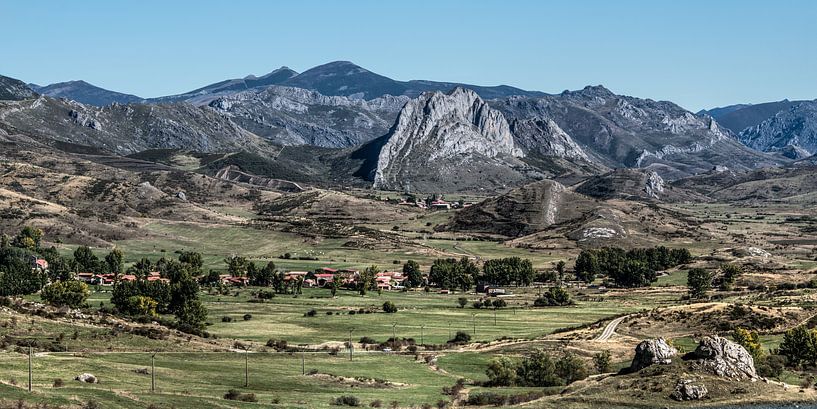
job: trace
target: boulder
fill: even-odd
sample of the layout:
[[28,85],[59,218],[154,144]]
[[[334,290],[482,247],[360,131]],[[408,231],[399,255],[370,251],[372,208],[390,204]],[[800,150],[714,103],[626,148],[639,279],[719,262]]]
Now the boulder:
[[705,369],[719,376],[735,379],[755,379],[758,377],[756,373],[752,356],[745,348],[740,345],[725,338],[717,336],[708,336],[701,340],[695,351],[691,353],[690,358],[696,360],[696,364]]
[[707,387],[701,383],[696,383],[691,380],[688,379],[684,380],[679,380],[676,384],[675,388],[671,396],[674,400],[680,401],[699,400],[705,397],[708,393]]
[[639,343],[635,350],[635,356],[629,368],[633,371],[638,371],[651,365],[656,364],[666,365],[671,363],[671,358],[679,352],[662,338],[657,338],[643,341]]
[[94,375],[87,373],[83,373],[74,378],[76,379],[74,380],[79,381],[85,383],[89,383],[94,384],[98,383],[98,379]]
[[187,198],[185,193],[181,191],[180,191],[176,193],[176,197],[183,201],[187,201]]

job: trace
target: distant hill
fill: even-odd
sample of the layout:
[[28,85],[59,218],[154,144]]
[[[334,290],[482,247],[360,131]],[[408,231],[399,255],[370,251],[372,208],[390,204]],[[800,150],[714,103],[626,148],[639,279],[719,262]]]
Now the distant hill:
[[52,84],[45,86],[38,86],[35,84],[28,84],[32,89],[41,94],[55,98],[64,98],[90,105],[99,106],[105,106],[114,103],[125,104],[142,102],[143,98],[133,95],[112,91],[95,86],[84,81],[79,80]]
[[711,116],[717,120],[719,124],[729,129],[734,133],[737,134],[749,127],[756,126],[761,122],[773,116],[777,113],[788,109],[802,101],[795,101],[784,100],[780,101],[757,104],[742,104],[702,111],[698,114],[706,114]]
[[153,98],[150,99],[146,102],[155,103],[163,103],[183,101],[188,101],[194,103],[205,104],[214,98],[221,95],[228,95],[231,93],[280,84],[297,75],[297,72],[285,66],[283,66],[265,75],[258,77],[251,75],[238,79],[229,79],[205,86],[182,94]]
[[766,152],[777,152],[790,159],[803,159],[817,153],[817,100],[792,103],[786,108],[757,124],[743,130],[739,136],[740,140],[752,148]]

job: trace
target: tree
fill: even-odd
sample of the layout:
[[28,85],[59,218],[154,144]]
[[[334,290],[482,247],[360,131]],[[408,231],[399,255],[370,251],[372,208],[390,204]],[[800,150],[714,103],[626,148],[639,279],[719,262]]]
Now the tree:
[[203,261],[201,253],[196,252],[192,251],[184,251],[179,254],[178,259],[180,263],[184,264],[193,276],[197,276],[201,274],[203,265]]
[[121,313],[137,316],[147,316],[154,317],[158,316],[157,311],[157,301],[147,296],[135,295],[127,298],[125,303],[117,306]]
[[743,268],[737,264],[729,263],[725,263],[718,266],[722,276],[720,286],[721,290],[730,290],[739,276],[743,274]]
[[74,308],[78,308],[84,306],[90,294],[88,287],[84,282],[73,280],[68,281],[57,281],[43,288],[40,295],[43,301],[56,306],[66,306]]
[[48,280],[46,274],[38,269],[32,269],[27,260],[33,255],[29,250],[13,247],[4,247],[0,249],[0,296],[14,296],[31,294],[41,290]]
[[366,295],[366,292],[376,286],[376,278],[378,273],[380,272],[377,266],[372,265],[366,268],[359,274],[358,281],[358,290],[360,295]]
[[690,296],[692,298],[698,299],[706,297],[706,292],[712,288],[712,275],[709,271],[699,268],[695,268],[688,271],[688,275],[687,284]]
[[609,350],[605,350],[594,354],[593,359],[593,363],[595,368],[598,373],[606,373],[612,371],[611,362],[611,354]]
[[551,356],[540,349],[536,349],[531,353],[524,357],[517,370],[517,377],[521,385],[527,386],[540,387],[559,386],[564,384],[563,380],[556,375],[556,365]]
[[189,300],[189,301],[177,308],[174,314],[179,322],[183,324],[189,325],[195,328],[202,328],[207,318],[207,310],[199,299]]
[[[599,272],[599,264],[596,255],[591,251],[584,250],[579,255],[576,260],[574,268],[574,273],[577,279],[589,283],[593,281]],[[564,276],[562,271],[560,277]]]
[[459,297],[457,301],[460,308],[464,308],[467,303],[468,303],[468,299],[465,297]]
[[734,341],[744,347],[752,356],[756,360],[760,360],[763,356],[762,347],[757,332],[747,330],[739,327],[734,330],[733,335]]
[[555,365],[555,375],[561,378],[564,384],[569,384],[579,380],[585,379],[588,375],[588,371],[584,361],[573,353],[569,352],[565,352]]
[[403,266],[403,274],[406,278],[406,286],[410,288],[416,288],[422,285],[423,279],[419,264],[413,260],[408,260]]
[[551,287],[541,296],[534,301],[534,306],[538,307],[553,306],[563,306],[572,304],[572,301],[567,290],[561,287]]
[[336,296],[338,288],[339,288],[339,280],[338,280],[333,277],[333,279],[330,285],[330,288],[331,296],[334,297]]
[[74,266],[73,268],[73,260],[61,256],[58,254],[54,256],[50,256],[46,258],[49,266],[48,271],[48,276],[51,281],[64,281],[71,280],[73,277]]
[[556,265],[556,269],[559,280],[560,281],[564,282],[566,264],[563,260],[559,260]]
[[250,285],[257,286],[264,286],[264,287],[272,285],[276,271],[276,265],[271,260],[264,268],[260,269],[256,269],[253,267],[252,269],[248,268],[248,277],[250,281]]
[[22,248],[34,251],[38,250],[40,248],[41,240],[44,234],[41,229],[28,226],[25,226],[14,239],[13,244],[15,247]]
[[618,286],[630,288],[648,286],[657,279],[656,272],[652,269],[644,262],[631,259],[627,259],[622,263],[618,269],[610,272],[611,277]]
[[200,280],[202,284],[210,286],[217,285],[220,283],[220,276],[218,271],[214,270],[211,269],[206,276],[202,277],[201,280]]
[[779,354],[786,357],[789,365],[794,367],[798,366],[802,363],[813,365],[817,364],[817,332],[810,330],[803,324],[787,331],[784,334],[783,340],[779,347]]
[[234,255],[224,259],[225,264],[227,264],[228,268],[228,272],[231,276],[235,277],[239,277],[244,276],[247,270],[247,258]]
[[453,344],[464,344],[471,341],[471,337],[467,332],[461,331],[457,331],[453,339],[449,340],[448,343]]
[[151,262],[148,258],[142,258],[133,265],[129,270],[133,274],[140,278],[145,279],[148,277],[149,273],[153,270],[153,266]]
[[124,272],[123,252],[118,249],[113,249],[105,258],[105,262],[107,267],[107,271],[113,274],[118,277],[120,275]]
[[394,303],[390,301],[385,301],[382,308],[385,313],[395,313],[399,310],[398,309]]
[[488,378],[488,384],[491,386],[514,386],[517,381],[517,362],[506,356],[497,356],[491,360],[486,371],[486,374]]
[[75,266],[78,272],[100,272],[100,262],[96,255],[92,252],[88,246],[80,246],[73,252]]

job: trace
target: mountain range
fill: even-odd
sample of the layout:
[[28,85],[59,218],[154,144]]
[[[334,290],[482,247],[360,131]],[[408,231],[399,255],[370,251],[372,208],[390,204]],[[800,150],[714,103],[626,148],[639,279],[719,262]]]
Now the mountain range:
[[[538,180],[549,179],[570,184],[620,168],[643,168],[670,182],[724,167],[740,173],[763,167],[786,167],[810,157],[817,149],[815,101],[783,101],[767,104],[731,106],[693,113],[669,102],[618,95],[600,85],[553,95],[505,86],[487,87],[428,81],[397,81],[341,60],[298,73],[284,66],[264,76],[225,80],[183,94],[149,99],[105,90],[81,81],[39,86],[0,76],[0,126],[10,134],[21,133],[60,147],[85,146],[118,155],[133,155],[158,149],[187,151],[213,159],[199,164],[209,174],[238,175],[247,180],[288,180],[299,183],[367,185],[382,189],[410,189],[429,192],[500,192]],[[161,161],[164,153],[147,155]],[[213,157],[210,153],[229,154]]]

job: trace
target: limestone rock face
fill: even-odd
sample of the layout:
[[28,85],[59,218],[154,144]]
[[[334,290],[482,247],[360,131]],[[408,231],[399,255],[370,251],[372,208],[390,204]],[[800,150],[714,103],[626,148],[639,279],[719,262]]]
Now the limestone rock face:
[[817,100],[813,101],[804,101],[778,113],[762,122],[740,132],[739,139],[748,146],[761,151],[770,152],[779,152],[792,159],[800,159],[817,153]]
[[635,356],[631,364],[630,369],[634,371],[638,371],[654,364],[665,365],[670,364],[672,357],[676,356],[678,352],[675,348],[671,346],[662,338],[657,338],[643,341],[639,343],[635,350]]
[[374,185],[378,188],[402,188],[407,181],[422,177],[418,170],[435,170],[434,174],[445,175],[455,179],[466,174],[457,175],[458,171],[475,171],[477,167],[489,167],[509,169],[513,166],[507,159],[524,156],[522,150],[516,146],[508,123],[502,114],[485,103],[474,91],[458,87],[446,94],[439,92],[425,93],[404,106],[380,150],[374,175]]
[[678,401],[700,400],[705,397],[708,393],[706,386],[701,383],[695,383],[694,381],[686,379],[688,380],[679,380],[676,385],[671,397]]
[[710,371],[719,376],[735,379],[753,379],[757,378],[753,359],[751,355],[745,348],[738,344],[727,339],[717,336],[709,336],[700,341],[699,345],[692,354],[693,358],[697,360],[697,364],[703,368]]
[[578,159],[590,162],[591,160],[580,146],[563,130],[552,119],[546,118],[517,120],[512,123],[512,131],[518,143],[528,152],[534,152],[544,156],[549,156],[572,159]]
[[98,383],[98,378],[93,375],[89,373],[83,373],[74,378],[76,379],[74,380],[79,381],[85,383],[90,383],[94,384]]
[[664,181],[659,174],[653,171],[650,174],[645,185],[645,191],[648,196],[657,199],[661,197],[658,195],[664,193]]

